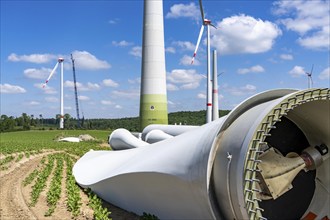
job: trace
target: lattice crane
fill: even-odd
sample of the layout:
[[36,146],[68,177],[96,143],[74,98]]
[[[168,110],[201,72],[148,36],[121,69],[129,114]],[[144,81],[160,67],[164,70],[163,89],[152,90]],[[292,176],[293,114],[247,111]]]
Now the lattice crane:
[[72,64],[73,72],[74,85],[75,97],[76,108],[77,118],[77,126],[80,127],[80,122],[79,111],[78,96],[77,92],[76,79],[76,78],[74,61],[76,61],[73,58],[72,53],[71,55]]

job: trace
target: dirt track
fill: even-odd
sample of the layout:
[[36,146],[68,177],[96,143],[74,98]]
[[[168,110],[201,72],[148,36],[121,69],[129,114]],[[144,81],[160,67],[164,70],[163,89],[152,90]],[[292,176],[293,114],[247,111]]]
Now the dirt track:
[[[25,177],[29,175],[40,163],[42,156],[43,156],[52,152],[46,152],[29,158],[25,158],[18,162],[11,162],[6,170],[0,170],[0,220],[16,220],[25,219],[29,220],[36,219],[45,219],[49,220],[66,219],[72,219],[71,213],[67,211],[65,201],[66,200],[65,193],[65,184],[63,181],[61,198],[52,216],[46,218],[44,215],[47,210],[46,193],[48,190],[50,183],[50,177],[48,180],[46,189],[42,192],[38,201],[34,207],[29,207],[31,185],[23,187],[22,183]],[[104,205],[111,213],[110,218],[123,220],[140,219],[137,215],[125,211],[110,204],[105,203]],[[80,195],[82,204],[80,215],[74,219],[93,219],[93,211],[88,205],[88,197],[81,191]],[[63,172],[65,174],[65,168]]]
[[29,208],[26,203],[23,196],[21,184],[26,175],[38,165],[40,161],[41,157],[37,157],[30,160],[20,165],[20,166],[8,173],[3,176],[2,175],[4,171],[1,171],[0,186],[1,187],[0,194],[1,199],[0,202],[0,219],[4,220],[6,219],[10,220],[17,219],[37,219],[36,217]]

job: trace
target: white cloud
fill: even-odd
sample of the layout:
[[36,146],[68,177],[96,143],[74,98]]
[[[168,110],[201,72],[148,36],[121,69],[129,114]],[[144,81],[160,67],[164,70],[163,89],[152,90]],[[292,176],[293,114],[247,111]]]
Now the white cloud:
[[187,4],[176,4],[171,7],[169,12],[166,14],[166,18],[177,18],[184,17],[196,19],[200,19],[200,12],[199,7],[192,2],[193,3]]
[[122,109],[122,106],[117,104],[116,106],[115,104],[115,108],[118,109]]
[[169,53],[174,53],[172,54],[176,53],[176,51],[174,47],[168,47],[164,49],[166,50],[165,51]]
[[196,73],[196,70],[192,69],[187,70],[183,69],[173,69],[171,73],[167,74],[167,80],[172,83],[177,84],[181,84],[180,88],[185,89],[193,89],[199,87],[201,79],[203,79],[203,76],[199,74]]
[[112,41],[112,44],[115,46],[124,47],[133,45],[133,43],[132,42],[128,42],[124,40],[123,40],[119,42],[115,41]]
[[128,79],[128,82],[131,84],[141,84],[141,79],[139,76],[138,78],[132,79]]
[[106,61],[100,60],[98,59],[93,55],[86,51],[73,51],[72,54],[73,58],[74,56],[75,64],[75,68],[78,69],[94,70],[107,69],[111,68],[111,65]]
[[106,105],[113,105],[114,103],[112,101],[106,100],[101,100],[101,104]]
[[87,101],[91,99],[87,96],[80,95],[79,94],[78,99],[82,101]]
[[46,80],[52,70],[53,69],[45,68],[44,67],[40,69],[31,68],[27,69],[24,70],[24,74],[27,78],[36,79],[41,79]]
[[108,24],[114,25],[112,24],[117,24],[118,23],[120,19],[118,18],[114,18],[116,19],[112,19],[108,21],[110,23]]
[[55,102],[59,102],[59,99],[57,97],[49,96],[50,97],[45,97],[45,101],[54,103]]
[[293,60],[293,56],[290,54],[281,54],[280,57],[281,59],[286,60]]
[[250,16],[248,16],[243,14],[241,15],[224,18],[221,22],[217,22],[216,26],[221,27],[217,29],[211,29],[211,44],[219,51],[221,51],[221,54],[241,54],[248,53],[252,54],[265,52],[271,49],[277,37],[282,34],[281,30],[277,26],[277,25],[269,21],[264,21],[260,19],[256,19]]
[[23,87],[16,85],[6,84],[7,83],[3,84],[0,84],[0,90],[2,94],[13,94],[26,93],[26,91]]
[[329,49],[330,47],[330,28],[328,27],[323,27],[321,31],[318,31],[314,33],[307,37],[301,37],[298,39],[298,43],[302,46],[309,49]]
[[256,92],[256,86],[249,84],[246,85],[238,88],[236,87],[231,87],[226,84],[224,84],[222,90],[223,90],[231,94],[232,95],[237,96],[250,95]]
[[101,87],[96,83],[92,83],[88,82],[87,84],[87,88],[90,90],[99,90]]
[[118,98],[123,98],[136,99],[140,97],[140,91],[136,90],[124,90],[118,91],[120,90],[116,90],[111,93],[117,98],[120,97]]
[[129,54],[134,56],[137,57],[142,57],[142,47],[140,46],[136,46],[134,47],[133,47],[129,53]]
[[[101,89],[101,86],[99,84],[95,83],[88,82],[87,85],[77,82],[76,81],[76,86],[78,91],[93,91]],[[73,89],[74,87],[74,82],[72,81],[66,80],[64,83],[64,87],[70,88]]]
[[54,88],[49,86],[49,84],[48,84],[44,87],[43,88],[43,83],[36,83],[35,82],[34,87],[40,89],[46,94],[57,94],[57,92]]
[[118,83],[110,79],[104,79],[102,83],[104,83],[102,84],[108,87],[117,87],[120,85]]
[[249,68],[241,68],[236,71],[240,74],[254,73],[258,73],[263,72],[265,71],[263,67],[259,65],[254,65],[256,66],[253,66]]
[[[73,88],[74,88],[74,83],[75,82],[71,81],[68,80],[64,82],[64,87]],[[78,82],[76,84],[77,88],[81,88],[82,86],[82,84]]]
[[198,88],[200,84],[198,83],[200,82],[190,82],[192,83],[187,83],[180,86],[180,88],[187,90]]
[[317,76],[320,78],[318,79],[325,80],[329,80],[330,78],[330,67],[329,67],[325,69],[319,74],[321,75]]
[[192,57],[187,55],[184,55],[180,60],[180,64],[186,66],[192,65],[196,66],[200,65],[200,64],[199,60],[195,58],[193,64],[191,64],[192,60]]
[[179,47],[184,50],[193,51],[195,50],[195,45],[192,43],[188,41],[174,41],[172,44]]
[[170,91],[176,91],[180,89],[175,85],[170,83],[167,83],[167,90]]
[[294,66],[293,69],[290,70],[289,73],[292,77],[299,77],[306,74],[306,73],[303,67],[299,66]]
[[285,26],[287,30],[290,30],[296,32],[300,35],[298,42],[301,46],[311,49],[329,49],[329,40],[330,12],[329,1],[325,0],[301,1],[303,0],[290,1],[282,0],[274,3],[274,14],[281,16],[287,16],[287,18],[283,18],[278,21]]
[[198,93],[197,96],[197,98],[202,99],[206,99],[206,94],[204,93]]
[[50,54],[38,54],[22,55],[18,55],[14,53],[13,53],[8,56],[8,60],[14,62],[26,62],[37,63],[37,64],[50,62],[52,60],[57,58],[56,55]]
[[196,70],[192,69],[187,69],[189,70],[183,69],[175,69],[170,73],[168,75],[168,77],[167,77],[170,82],[177,83],[188,83],[192,82],[199,81],[203,78],[201,75],[196,73]]
[[25,103],[30,106],[35,106],[40,105],[40,102],[35,101],[32,101]]

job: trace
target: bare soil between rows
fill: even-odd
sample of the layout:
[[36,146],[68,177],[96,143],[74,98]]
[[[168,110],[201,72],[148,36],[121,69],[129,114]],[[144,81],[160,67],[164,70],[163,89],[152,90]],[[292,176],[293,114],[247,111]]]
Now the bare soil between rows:
[[[12,162],[8,165],[8,169],[0,171],[0,220],[25,220],[44,219],[48,220],[69,219],[73,219],[72,215],[67,210],[65,201],[66,199],[65,194],[66,190],[64,181],[63,180],[61,198],[52,216],[46,217],[44,215],[48,209],[46,198],[46,193],[49,188],[51,178],[48,178],[46,189],[41,194],[37,203],[34,207],[29,207],[31,188],[32,184],[24,187],[22,183],[25,177],[29,175],[33,170],[37,168],[40,163],[42,156],[46,155],[54,152],[46,152],[41,154],[32,156],[29,158],[24,158],[18,162]],[[111,213],[109,217],[115,220],[117,219],[122,220],[130,220],[139,219],[139,216],[121,209],[111,204],[104,202],[104,207],[107,207]],[[80,215],[74,218],[75,219],[93,219],[93,210],[88,205],[88,196],[81,190],[80,194],[82,203]],[[65,173],[66,166],[63,172]]]

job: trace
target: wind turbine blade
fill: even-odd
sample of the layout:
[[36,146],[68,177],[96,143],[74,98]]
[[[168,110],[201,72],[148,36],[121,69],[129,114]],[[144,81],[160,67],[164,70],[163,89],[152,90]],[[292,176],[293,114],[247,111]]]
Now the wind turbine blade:
[[200,9],[202,18],[203,25],[204,23],[204,18],[205,20],[204,13],[202,4],[202,0],[199,0]]
[[215,28],[216,30],[217,28],[217,27],[211,23],[209,25]]
[[57,62],[55,66],[51,72],[47,79],[43,85],[43,89],[44,88],[52,76],[55,72],[58,66],[59,62]]
[[314,65],[313,63],[311,70],[310,75],[312,75]]
[[191,64],[193,64],[194,60],[194,59],[196,56],[199,46],[201,39],[204,29],[204,25],[202,25],[200,31],[196,46],[193,56]]

